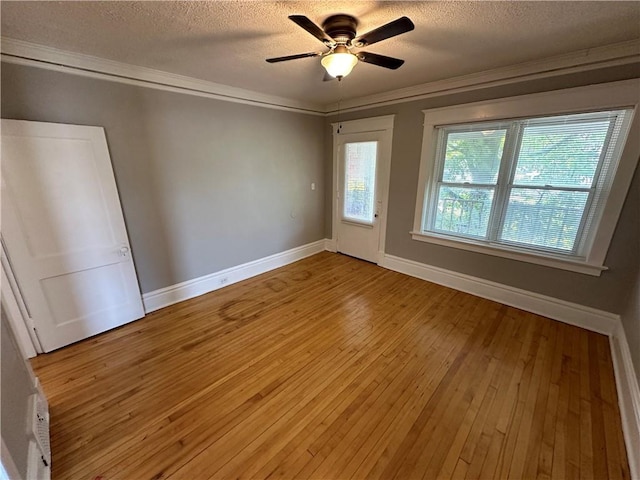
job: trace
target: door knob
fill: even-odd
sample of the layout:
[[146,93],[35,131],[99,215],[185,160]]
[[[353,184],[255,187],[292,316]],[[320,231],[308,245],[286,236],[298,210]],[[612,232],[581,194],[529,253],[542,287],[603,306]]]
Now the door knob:
[[124,256],[123,257],[127,256],[127,255],[129,251],[129,247],[125,246],[122,246],[119,251],[120,256]]

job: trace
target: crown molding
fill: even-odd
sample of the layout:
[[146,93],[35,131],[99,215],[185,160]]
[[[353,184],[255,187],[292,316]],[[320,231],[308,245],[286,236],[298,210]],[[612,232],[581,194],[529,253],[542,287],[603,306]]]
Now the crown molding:
[[337,103],[322,105],[289,99],[148,68],[67,51],[6,37],[0,37],[0,48],[2,61],[139,86],[193,95],[220,100],[294,112],[316,115],[331,116],[339,111],[343,113],[470,91],[615,66],[631,64],[640,62],[640,39],[578,51],[553,57],[451,78],[368,96],[341,101],[340,110]]
[[342,101],[339,109],[337,103],[329,105],[325,110],[326,115],[368,109],[388,105],[465,92],[486,88],[563,75],[640,62],[640,39],[578,51],[548,58],[451,78],[364,97]]
[[293,100],[197,79],[190,77],[124,63],[88,55],[71,52],[7,37],[0,37],[0,47],[2,61],[31,66],[78,75],[168,91],[178,92],[226,101],[247,104],[267,108],[291,111],[308,114],[323,115],[325,111],[321,105]]

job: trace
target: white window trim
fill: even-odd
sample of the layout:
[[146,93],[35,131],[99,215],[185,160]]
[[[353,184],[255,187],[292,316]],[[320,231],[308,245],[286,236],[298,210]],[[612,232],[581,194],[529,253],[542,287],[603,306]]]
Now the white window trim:
[[[597,276],[606,268],[604,261],[640,155],[640,115],[637,108],[640,103],[640,78],[624,81],[500,99],[427,110],[422,110],[425,117],[420,167],[413,229],[410,233],[414,240],[422,241],[527,262]],[[437,126],[528,117],[578,113],[591,110],[602,110],[634,107],[630,130],[601,217],[594,222],[596,231],[591,247],[585,259],[570,258],[503,245],[495,246],[465,238],[455,238],[430,232],[422,232],[422,222],[427,207],[426,203],[433,173],[437,144]]]

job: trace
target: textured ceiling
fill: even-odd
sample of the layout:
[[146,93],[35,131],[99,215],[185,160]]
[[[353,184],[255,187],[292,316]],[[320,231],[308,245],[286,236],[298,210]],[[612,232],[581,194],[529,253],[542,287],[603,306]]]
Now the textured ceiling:
[[[640,38],[640,2],[575,2],[571,1],[451,2],[325,1],[291,2],[234,1],[138,2],[117,1],[24,2],[2,1],[1,6],[3,36],[146,67],[288,98],[323,104],[337,101],[338,97],[353,98],[558,55],[584,49]],[[365,50],[406,59],[406,64],[396,71],[360,63],[342,83],[322,81],[323,70],[317,57],[276,64],[265,63],[264,58],[321,50],[322,44],[286,18],[291,14],[304,14],[319,25],[328,15],[346,12],[359,18],[358,32],[362,33],[404,15],[409,16],[417,26],[414,31],[373,45]]]

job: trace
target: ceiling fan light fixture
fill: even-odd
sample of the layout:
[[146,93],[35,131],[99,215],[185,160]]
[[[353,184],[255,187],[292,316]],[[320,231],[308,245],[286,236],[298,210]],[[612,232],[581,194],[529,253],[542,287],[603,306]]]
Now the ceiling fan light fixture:
[[322,58],[321,63],[331,77],[340,78],[347,76],[358,62],[357,56],[349,52],[347,48],[339,46],[332,52]]
[[361,48],[409,32],[415,28],[413,22],[407,17],[401,17],[364,34],[358,36],[356,30],[358,22],[355,17],[343,14],[329,16],[322,24],[322,29],[307,17],[303,15],[290,15],[289,19],[323,43],[330,51],[318,51],[265,59],[270,63],[275,63],[312,57],[321,57],[321,64],[326,70],[325,81],[332,77],[341,80],[344,76],[348,75],[359,61],[396,71],[403,64],[404,60],[368,52],[360,51],[356,54],[351,53],[351,47]]

